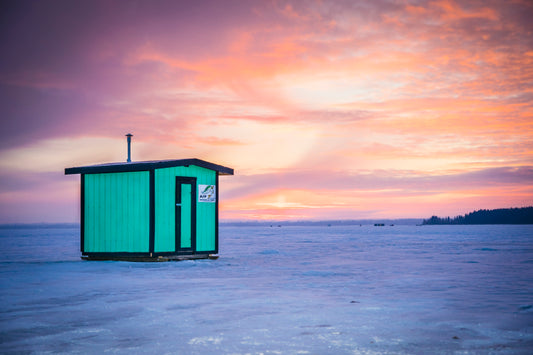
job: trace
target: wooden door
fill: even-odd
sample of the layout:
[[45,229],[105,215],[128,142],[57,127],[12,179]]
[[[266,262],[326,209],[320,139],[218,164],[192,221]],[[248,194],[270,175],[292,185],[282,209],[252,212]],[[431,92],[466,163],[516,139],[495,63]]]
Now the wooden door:
[[196,249],[196,178],[186,177],[176,177],[176,206],[175,210],[176,216],[176,252],[193,253]]

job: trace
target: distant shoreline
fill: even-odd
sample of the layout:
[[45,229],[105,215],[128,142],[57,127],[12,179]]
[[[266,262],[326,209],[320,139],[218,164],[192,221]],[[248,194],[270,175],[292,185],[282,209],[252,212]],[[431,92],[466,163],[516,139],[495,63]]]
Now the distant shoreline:
[[512,208],[488,210],[478,210],[461,216],[457,216],[453,218],[447,217],[442,218],[440,217],[434,216],[422,222],[423,225],[473,225],[496,224],[513,224],[518,225],[529,224],[533,224],[533,207],[524,207],[520,208]]
[[[372,219],[350,220],[301,220],[297,221],[279,220],[267,220],[269,221],[255,220],[250,221],[242,220],[223,220],[219,221],[219,226],[232,226],[236,227],[257,226],[276,226],[337,226],[364,225],[384,224],[385,225],[420,225],[424,219],[420,218],[407,218],[405,219]],[[80,228],[80,223],[8,223],[6,224],[0,224],[0,229],[16,229],[39,228],[49,229],[58,228]]]
[[[359,225],[363,226],[374,225],[394,226],[409,225],[416,226],[439,225],[470,225],[492,224],[496,225],[507,224],[533,224],[533,207],[526,207],[524,208],[489,210],[482,210],[473,212],[464,216],[460,216],[452,218],[448,217],[443,218],[434,216],[429,219],[417,218],[381,219],[357,219],[335,220],[299,220],[295,221],[283,220],[219,220],[219,226],[242,227],[278,227],[301,226],[350,226]],[[472,215],[477,216],[481,215],[488,216],[488,215],[495,216],[487,212],[492,212],[501,213],[509,210],[516,213],[514,210],[521,210],[522,216],[525,212],[527,217],[521,219],[518,223],[512,223],[513,219],[507,219],[507,222],[503,222],[498,218],[486,219],[486,222],[480,223],[464,223],[463,218]],[[0,229],[28,229],[32,228],[55,229],[80,228],[80,223],[6,223],[0,225]],[[460,219],[463,223],[459,223]]]
[[277,220],[271,220],[263,221],[259,220],[249,221],[220,221],[220,226],[233,226],[237,227],[244,226],[266,226],[270,227],[287,226],[340,226],[363,225],[372,225],[376,224],[393,225],[418,225],[422,223],[423,219],[421,218],[406,218],[404,219],[368,219],[346,220],[301,220],[297,221]]
[[[422,223],[423,219],[421,218],[406,218],[404,219],[374,219],[340,220],[301,220],[297,221],[279,220],[269,220],[265,221],[261,220],[253,220],[249,221],[245,220],[219,220],[219,226],[276,226],[280,225],[285,226],[329,226],[368,225],[373,225],[377,223],[388,225],[418,225]],[[6,223],[4,224],[0,224],[0,229],[46,228],[80,228],[80,223]]]
[[77,223],[8,223],[4,224],[0,224],[0,229],[23,229],[36,228],[51,229],[74,228],[79,228],[81,224]]

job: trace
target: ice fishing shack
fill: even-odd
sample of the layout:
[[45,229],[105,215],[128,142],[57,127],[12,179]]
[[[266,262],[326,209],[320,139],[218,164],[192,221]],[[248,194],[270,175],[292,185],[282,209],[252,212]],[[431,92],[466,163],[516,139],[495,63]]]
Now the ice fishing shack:
[[219,175],[233,175],[233,169],[198,159],[187,159],[131,162],[131,135],[128,135],[128,158],[125,162],[66,168],[64,174],[80,174],[81,178],[80,215],[80,247],[83,259],[92,260],[113,260],[154,261],[207,258],[218,253]]

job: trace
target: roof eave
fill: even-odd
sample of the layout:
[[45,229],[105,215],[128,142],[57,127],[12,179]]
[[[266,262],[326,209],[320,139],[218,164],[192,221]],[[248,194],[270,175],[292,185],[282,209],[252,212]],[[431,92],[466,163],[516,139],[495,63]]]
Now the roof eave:
[[65,171],[65,175],[80,174],[107,173],[129,172],[140,171],[147,171],[157,169],[172,167],[193,165],[216,171],[219,175],[234,175],[234,170],[230,168],[208,162],[198,159],[183,159],[181,160],[176,160],[141,162],[134,162],[114,164],[106,164],[89,166],[66,168]]

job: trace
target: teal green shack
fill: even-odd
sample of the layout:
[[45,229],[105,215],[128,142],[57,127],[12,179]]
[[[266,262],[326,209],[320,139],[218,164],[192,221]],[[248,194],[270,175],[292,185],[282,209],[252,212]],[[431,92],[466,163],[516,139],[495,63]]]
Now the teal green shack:
[[199,258],[207,258],[218,253],[219,175],[233,175],[233,169],[198,159],[190,159],[132,162],[128,157],[128,162],[76,167],[65,169],[65,174],[81,174],[80,230],[80,242],[82,258],[92,260],[165,260]]

